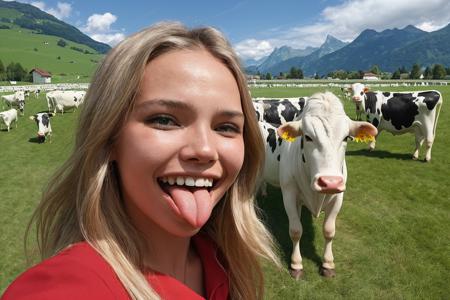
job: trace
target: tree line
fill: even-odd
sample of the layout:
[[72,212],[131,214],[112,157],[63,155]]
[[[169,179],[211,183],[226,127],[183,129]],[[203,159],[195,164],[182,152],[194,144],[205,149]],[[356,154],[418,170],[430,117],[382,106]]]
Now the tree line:
[[23,68],[21,64],[19,63],[12,62],[5,67],[2,61],[0,59],[0,81],[26,81],[31,82],[32,80],[32,76],[27,70]]
[[[441,79],[445,79],[446,76],[450,76],[450,67],[446,67],[441,64],[435,64],[431,66],[427,66],[426,68],[421,67],[421,65],[416,63],[411,67],[410,71],[403,66],[399,68],[392,73],[382,71],[378,65],[373,65],[368,71],[380,77],[380,79],[420,79],[423,74],[423,79],[433,79],[437,80]],[[339,70],[335,70],[323,76],[316,74],[312,77],[316,79],[327,78],[336,78],[344,80],[347,79],[363,79],[365,72],[361,70],[355,71]],[[280,79],[304,79],[303,69],[292,67],[289,72],[281,72],[276,76],[274,76],[269,72],[262,74],[258,71],[256,74],[262,79],[270,80],[275,78]]]

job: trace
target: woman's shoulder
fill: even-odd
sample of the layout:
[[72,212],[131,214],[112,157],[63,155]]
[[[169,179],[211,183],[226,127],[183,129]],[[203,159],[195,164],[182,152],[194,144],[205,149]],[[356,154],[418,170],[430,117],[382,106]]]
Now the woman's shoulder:
[[129,299],[128,296],[113,270],[103,258],[87,242],[81,242],[73,245],[65,249],[56,255],[50,258],[45,260],[21,274],[8,288],[2,297],[2,300],[13,299]]

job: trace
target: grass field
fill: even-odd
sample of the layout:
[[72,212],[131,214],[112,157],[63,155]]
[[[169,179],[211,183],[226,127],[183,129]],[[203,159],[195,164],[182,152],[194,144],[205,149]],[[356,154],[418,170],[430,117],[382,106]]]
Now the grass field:
[[[450,150],[450,87],[436,87],[444,96],[431,163],[410,160],[414,147],[413,135],[393,136],[385,131],[380,135],[375,152],[367,152],[365,144],[349,143],[346,156],[349,176],[343,207],[338,217],[336,235],[333,245],[337,275],[335,279],[324,279],[318,274],[323,248],[322,226],[323,216],[315,220],[305,209],[302,218],[304,230],[301,247],[306,275],[304,280],[297,282],[290,278],[287,271],[288,260],[291,250],[291,244],[288,233],[288,225],[279,189],[270,188],[268,197],[259,199],[264,218],[279,244],[285,269],[279,270],[269,265],[265,267],[267,292],[266,299],[449,299],[450,291]],[[23,237],[26,225],[39,199],[40,194],[49,177],[67,157],[73,146],[73,132],[78,112],[72,112],[52,118],[53,138],[52,143],[39,144],[33,143],[36,132],[35,123],[27,119],[30,114],[47,109],[45,99],[43,94],[38,100],[27,101],[25,117],[20,117],[18,127],[8,132],[0,130],[0,254],[0,293],[26,267],[23,258]],[[315,92],[326,90],[322,88],[256,88],[251,90],[254,97],[275,97],[308,96]],[[345,109],[351,118],[355,117],[354,106],[344,101]],[[333,92],[338,93],[338,89],[328,88]],[[396,90],[414,89],[410,87]]]

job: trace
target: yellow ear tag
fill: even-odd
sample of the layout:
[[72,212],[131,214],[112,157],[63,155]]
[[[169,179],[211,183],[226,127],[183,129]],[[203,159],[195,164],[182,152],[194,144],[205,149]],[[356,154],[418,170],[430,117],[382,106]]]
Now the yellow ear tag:
[[375,137],[366,131],[361,129],[356,137],[354,137],[354,141],[359,142],[367,143],[371,142],[375,140]]
[[281,138],[289,142],[291,142],[295,141],[296,138],[292,136],[291,137],[287,131],[286,131],[282,134]]

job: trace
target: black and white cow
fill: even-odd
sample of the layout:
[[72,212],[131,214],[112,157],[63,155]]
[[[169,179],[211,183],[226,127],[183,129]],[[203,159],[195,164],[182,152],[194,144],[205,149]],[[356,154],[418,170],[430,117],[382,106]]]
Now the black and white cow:
[[[352,98],[355,103],[367,116],[367,120],[377,127],[379,134],[383,129],[395,135],[402,134],[409,132],[415,133],[416,147],[412,157],[416,160],[419,156],[419,150],[423,142],[426,141],[426,148],[425,161],[431,161],[431,149],[435,138],[436,128],[440,110],[443,100],[440,92],[435,90],[407,92],[370,92],[367,87],[360,83],[356,83],[352,85],[353,96]],[[368,145],[370,150],[374,150],[376,141],[375,140]]]
[[53,113],[55,114],[58,109],[63,115],[64,109],[71,108],[76,108],[83,103],[84,97],[87,91],[77,91],[67,90],[63,91],[59,90],[54,90],[56,91],[51,91],[46,94],[47,103],[49,112],[53,109]]
[[17,91],[13,94],[5,95],[0,96],[3,100],[5,104],[6,103],[9,108],[13,108],[13,106],[19,107],[18,108],[22,115],[24,114],[25,100],[25,92],[23,91]]
[[[343,201],[343,193],[346,188],[347,171],[345,159],[345,153],[347,141],[350,137],[365,133],[372,136],[377,134],[377,129],[368,122],[353,121],[346,115],[341,102],[334,94],[328,92],[315,94],[308,99],[299,119],[281,125],[278,129],[268,123],[259,122],[260,128],[265,141],[265,148],[266,156],[263,175],[263,179],[268,183],[281,188],[284,206],[289,220],[289,234],[291,238],[293,247],[290,268],[292,276],[297,279],[303,275],[303,268],[299,245],[303,230],[300,220],[302,206],[306,207],[316,218],[321,211],[325,212],[323,227],[323,232],[325,239],[324,253],[321,274],[332,278],[335,274],[335,267],[332,249],[332,241],[335,235],[335,222]],[[282,139],[285,134],[288,139],[296,139],[290,142]]]
[[35,121],[37,125],[38,129],[37,136],[39,144],[40,143],[44,143],[47,137],[48,137],[50,141],[51,138],[52,130],[50,122],[50,117],[54,116],[53,115],[52,113],[38,113],[33,116],[30,116],[30,119]]
[[309,97],[296,97],[292,98],[254,98],[253,102],[257,115],[259,121],[264,121],[276,125],[280,125],[293,120],[299,116],[308,98]]

